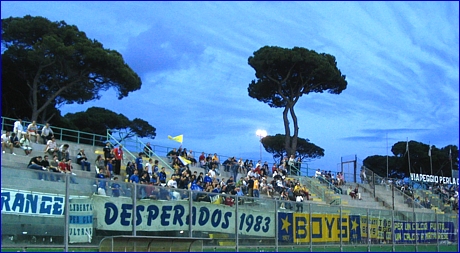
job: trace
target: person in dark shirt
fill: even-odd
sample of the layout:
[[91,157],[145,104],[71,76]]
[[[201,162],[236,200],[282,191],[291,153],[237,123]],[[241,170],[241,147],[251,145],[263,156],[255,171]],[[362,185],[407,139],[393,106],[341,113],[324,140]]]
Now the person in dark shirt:
[[104,172],[104,169],[100,169],[98,174],[96,176],[97,180],[97,188],[98,186],[97,193],[100,195],[106,196],[106,191],[108,184],[106,178],[106,176]]
[[121,192],[123,195],[124,193],[123,188],[121,188],[121,186],[118,182],[118,177],[114,177],[114,182],[111,184],[112,194],[113,197],[119,197]]
[[108,161],[108,159],[112,157],[112,150],[110,142],[107,142],[105,147],[103,148],[104,156],[105,160]]

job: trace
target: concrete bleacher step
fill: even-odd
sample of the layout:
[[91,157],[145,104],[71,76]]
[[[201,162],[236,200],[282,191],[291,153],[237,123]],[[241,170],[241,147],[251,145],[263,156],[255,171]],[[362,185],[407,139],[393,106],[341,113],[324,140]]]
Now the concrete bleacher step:
[[220,241],[218,242],[219,246],[236,246],[236,244],[234,240],[229,240],[227,241]]

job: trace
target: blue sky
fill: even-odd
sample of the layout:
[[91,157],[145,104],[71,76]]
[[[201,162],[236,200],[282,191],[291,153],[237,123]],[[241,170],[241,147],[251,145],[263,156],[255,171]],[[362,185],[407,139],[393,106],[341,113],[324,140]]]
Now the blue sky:
[[[75,25],[92,39],[96,39],[109,49],[117,50],[142,79],[142,88],[121,101],[117,100],[114,91],[102,93],[102,99],[81,105],[66,105],[61,108],[63,113],[83,111],[92,106],[104,107],[122,113],[130,119],[142,118],[157,128],[157,137],[151,144],[174,147],[177,143],[167,139],[168,135],[184,135],[184,147],[198,151],[255,159],[259,158],[259,138],[255,134],[257,129],[265,129],[269,135],[284,133],[281,109],[274,109],[248,96],[247,87],[255,77],[255,72],[247,63],[249,57],[262,46],[301,47],[335,55],[339,69],[347,76],[348,88],[338,95],[323,93],[303,96],[295,107],[299,122],[299,136],[307,139],[325,149],[325,156],[310,163],[309,167],[336,171],[341,158],[356,154],[361,161],[371,155],[387,155],[393,143],[409,139],[441,147],[451,144],[459,146],[459,2],[454,2],[45,2],[1,1],[1,17],[43,16],[52,21],[64,21],[68,24]],[[263,159],[272,162],[271,154],[263,153]]]

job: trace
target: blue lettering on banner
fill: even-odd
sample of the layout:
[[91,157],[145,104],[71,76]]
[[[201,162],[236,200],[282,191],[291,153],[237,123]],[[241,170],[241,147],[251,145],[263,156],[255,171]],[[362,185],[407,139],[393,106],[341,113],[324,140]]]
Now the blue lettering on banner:
[[64,211],[64,197],[43,193],[38,193],[15,190],[5,189],[2,188],[1,197],[1,207],[2,213],[6,213],[26,215],[31,215],[58,216],[63,215]]
[[[189,228],[190,220],[195,231],[214,231],[218,232],[235,233],[237,229],[243,235],[274,236],[274,213],[266,212],[256,212],[249,209],[242,211],[238,217],[238,227],[235,227],[235,208],[224,205],[211,205],[208,203],[194,203],[191,212],[192,217],[190,218],[189,206],[188,202],[176,201],[170,201],[140,200],[136,208],[136,225],[138,231],[166,231],[185,230]],[[105,230],[126,231],[131,230],[133,209],[132,204],[128,204],[129,199],[119,198],[103,198],[99,196],[93,196],[93,202],[97,223],[96,228]]]

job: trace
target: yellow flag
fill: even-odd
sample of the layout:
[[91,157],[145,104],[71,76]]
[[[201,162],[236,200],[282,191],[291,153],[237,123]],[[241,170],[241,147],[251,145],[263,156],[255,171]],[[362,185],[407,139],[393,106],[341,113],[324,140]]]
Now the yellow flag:
[[169,135],[168,134],[168,139],[176,141],[180,143],[184,142],[183,141],[183,135],[181,135],[173,137]]

